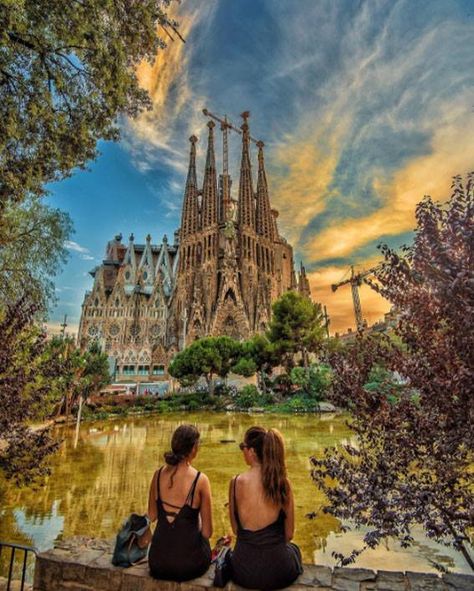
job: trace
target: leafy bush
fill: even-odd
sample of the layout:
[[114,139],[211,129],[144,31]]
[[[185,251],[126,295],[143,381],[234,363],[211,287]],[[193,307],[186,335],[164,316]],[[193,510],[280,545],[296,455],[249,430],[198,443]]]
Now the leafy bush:
[[302,367],[296,367],[291,370],[290,377],[293,384],[299,386],[308,397],[314,400],[319,401],[325,399],[331,384],[332,374],[330,367],[324,364],[313,364],[306,368]]
[[318,401],[303,394],[297,394],[287,399],[282,403],[277,405],[272,409],[275,412],[317,412],[319,409]]
[[253,384],[245,385],[235,398],[235,404],[241,408],[246,409],[254,407],[261,407],[267,405],[273,401],[271,395],[267,394],[260,393],[257,387]]

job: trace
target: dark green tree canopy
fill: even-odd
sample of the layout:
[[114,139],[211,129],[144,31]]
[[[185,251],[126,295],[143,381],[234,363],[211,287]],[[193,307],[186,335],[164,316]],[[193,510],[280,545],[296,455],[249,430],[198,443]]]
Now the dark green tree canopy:
[[21,201],[28,193],[41,194],[45,183],[65,178],[76,167],[82,167],[96,155],[96,144],[99,139],[114,140],[118,138],[117,115],[122,113],[133,117],[150,105],[146,90],[139,87],[135,72],[136,66],[143,60],[153,60],[159,47],[165,45],[157,35],[158,25],[175,27],[177,23],[169,22],[165,11],[171,0],[73,0],[66,2],[59,0],[26,0],[19,2],[0,0],[0,205],[8,200]]
[[190,385],[196,382],[203,375],[212,391],[212,380],[214,375],[225,378],[228,374],[241,355],[241,346],[239,342],[227,336],[222,336],[218,337],[205,337],[197,340],[176,355],[169,367],[169,374],[176,378],[184,385]]
[[321,305],[294,291],[289,291],[281,296],[273,305],[272,319],[269,327],[268,336],[277,353],[286,358],[285,364],[291,364],[293,355],[301,353],[305,366],[308,361],[308,352],[313,352],[318,350],[324,338],[324,320]]

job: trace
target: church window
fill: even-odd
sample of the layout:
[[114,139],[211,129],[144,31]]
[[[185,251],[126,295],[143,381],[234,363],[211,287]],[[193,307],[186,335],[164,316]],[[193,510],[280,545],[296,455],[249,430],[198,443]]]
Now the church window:
[[97,307],[99,305],[99,301],[98,298],[95,298],[94,303],[95,306]]
[[148,275],[147,271],[144,271],[143,274],[143,278],[145,281],[148,277]]
[[138,375],[144,376],[149,374],[149,365],[139,365],[138,368]]
[[116,298],[115,303],[115,307],[119,307],[120,303],[118,298]]
[[135,365],[124,365],[122,371],[123,375],[135,375]]
[[131,275],[129,271],[127,270],[125,274],[125,279],[128,281],[130,279]]
[[165,373],[165,369],[164,365],[154,365],[153,368],[152,374],[156,376],[163,376]]

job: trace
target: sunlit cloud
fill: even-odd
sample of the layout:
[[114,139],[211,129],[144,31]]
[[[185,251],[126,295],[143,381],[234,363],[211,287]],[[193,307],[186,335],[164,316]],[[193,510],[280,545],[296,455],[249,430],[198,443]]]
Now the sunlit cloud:
[[[314,297],[327,305],[335,331],[355,325],[349,288],[332,293],[329,285],[340,278],[353,262],[367,268],[377,257],[376,244],[381,239],[398,244],[415,226],[414,208],[426,193],[437,199],[447,199],[452,174],[464,174],[474,167],[472,148],[474,121],[472,90],[474,86],[474,26],[461,1],[416,3],[406,0],[383,0],[361,3],[328,0],[292,2],[264,0],[249,12],[239,9],[240,4],[187,0],[174,10],[187,44],[176,40],[160,51],[154,64],[142,64],[138,70],[139,81],[152,94],[153,110],[126,124],[125,143],[138,170],[147,175],[166,168],[168,176],[157,190],[164,218],[175,224],[179,219],[188,149],[187,139],[192,132],[199,136],[198,169],[206,146],[202,107],[228,114],[237,124],[240,111],[251,109],[251,133],[264,140],[272,203],[280,212],[280,232],[294,244],[296,258],[301,258],[309,268]],[[367,287],[360,288],[364,315],[369,323],[381,317],[390,305]],[[235,193],[238,186],[235,170],[239,150],[235,134],[232,140]],[[220,137],[215,148],[220,152]]]
[[211,20],[216,4],[215,0],[209,2],[204,5],[195,0],[180,4],[172,3],[170,15],[179,22],[179,31],[187,43],[180,41],[177,37],[172,41],[165,37],[167,48],[159,50],[153,64],[144,61],[137,69],[137,75],[140,85],[149,92],[152,102],[152,110],[143,113],[135,120],[127,120],[124,141],[133,156],[134,163],[141,172],[147,172],[158,166],[167,167],[182,177],[187,168],[185,153],[186,138],[202,126],[202,109],[206,104],[206,100],[195,87],[193,80],[199,74],[190,70],[190,59],[199,48],[199,37],[192,37],[193,32],[202,27]]

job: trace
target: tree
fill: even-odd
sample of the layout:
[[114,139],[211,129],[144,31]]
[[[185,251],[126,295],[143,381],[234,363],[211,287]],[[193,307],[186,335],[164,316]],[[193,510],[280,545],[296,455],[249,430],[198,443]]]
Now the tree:
[[68,252],[64,245],[72,231],[72,222],[68,214],[47,206],[37,198],[27,198],[23,204],[8,203],[0,219],[0,306],[4,306],[16,299],[19,293],[23,292],[24,286],[28,284],[28,292],[32,301],[39,311],[45,311],[49,302],[55,301],[55,293],[52,278],[56,275],[62,264],[67,260]]
[[236,373],[248,377],[257,373],[259,387],[264,394],[267,389],[267,380],[271,374],[273,367],[278,365],[279,359],[276,353],[275,348],[265,335],[257,334],[248,340],[242,343],[242,356],[232,370]]
[[325,334],[324,321],[321,305],[313,302],[308,298],[294,291],[289,291],[281,296],[273,305],[273,312],[268,333],[268,338],[275,351],[280,357],[284,365],[289,369],[294,365],[294,358],[297,353],[301,354],[303,365],[307,367],[309,360],[309,353],[319,350]]
[[[474,570],[474,563],[468,537],[474,526],[474,497],[472,483],[474,404],[473,388],[474,336],[472,329],[474,318],[474,176],[471,172],[465,188],[459,176],[454,179],[452,196],[445,206],[435,203],[427,196],[416,208],[417,226],[414,242],[399,253],[383,246],[384,262],[377,276],[380,293],[392,303],[400,316],[395,331],[403,346],[388,338],[384,340],[362,336],[342,354],[336,352],[331,358],[334,374],[334,402],[351,410],[351,427],[358,439],[358,446],[348,445],[333,451],[327,450],[323,458],[313,458],[313,478],[330,500],[326,510],[336,516],[372,528],[365,538],[366,546],[375,547],[385,536],[398,536],[406,546],[412,542],[411,531],[415,524],[421,525],[428,536],[458,549]],[[380,366],[398,374],[402,379],[383,379],[380,386]]]
[[241,346],[239,342],[227,336],[222,336],[218,337],[205,337],[197,340],[176,355],[169,367],[169,374],[178,379],[182,385],[193,385],[202,375],[206,380],[211,396],[213,395],[214,389],[214,376],[217,375],[225,379],[232,368],[241,356]]
[[150,106],[150,100],[145,90],[138,85],[135,67],[143,60],[154,61],[157,50],[165,45],[157,35],[157,27],[176,29],[177,23],[170,21],[165,13],[170,0],[143,0],[137,3],[126,0],[85,0],[68,2],[50,0],[47,5],[40,0],[26,0],[22,2],[0,1],[0,206],[7,201],[21,201],[29,194],[42,195],[45,184],[67,177],[75,167],[82,168],[97,155],[96,144],[99,139],[116,140],[119,135],[116,120],[119,113],[133,117]]
[[40,370],[44,348],[44,335],[37,326],[31,322],[36,311],[30,300],[24,297],[7,308],[0,317],[0,333],[2,337],[2,346],[0,350],[0,468],[8,479],[12,479],[19,483],[27,483],[36,477],[47,473],[46,458],[57,449],[57,444],[51,436],[50,431],[45,428],[34,430],[29,426],[31,422],[38,418],[44,398],[48,392],[48,385],[40,379],[41,374]]
[[83,351],[75,345],[74,339],[70,337],[54,337],[47,345],[43,355],[41,368],[43,377],[48,383],[55,402],[57,415],[64,414],[68,418],[73,408],[77,405],[81,408],[83,402],[92,394],[97,392],[105,385],[110,383],[110,379],[107,354],[102,352],[98,343],[93,342],[89,349]]

